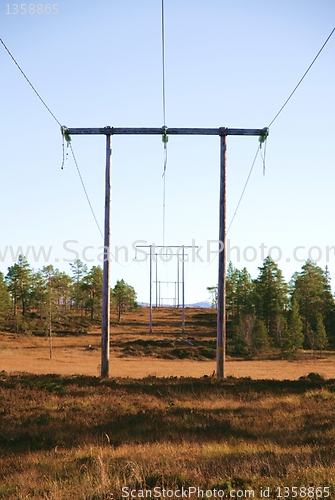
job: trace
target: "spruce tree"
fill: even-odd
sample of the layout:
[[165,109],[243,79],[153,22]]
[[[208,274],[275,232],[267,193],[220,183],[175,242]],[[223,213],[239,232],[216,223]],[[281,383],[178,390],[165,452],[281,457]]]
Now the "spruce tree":
[[299,306],[297,300],[293,297],[291,310],[289,313],[288,327],[292,338],[292,342],[294,354],[298,351],[296,350],[302,349],[303,345],[304,338],[303,329],[303,325],[300,314],[299,310]]
[[266,326],[263,320],[256,319],[254,326],[252,330],[252,342],[251,346],[253,354],[259,354],[265,352],[269,349],[270,345],[270,339],[267,330]]
[[241,320],[238,324],[234,326],[232,334],[231,346],[231,350],[233,354],[240,356],[246,356],[250,353],[250,349],[247,343],[246,337],[245,326],[244,322]]
[[316,324],[314,336],[314,345],[315,349],[317,349],[321,351],[328,346],[328,341],[325,326],[323,321],[323,317],[321,313],[318,313],[317,316],[316,320]]
[[[251,277],[246,268],[239,270],[235,268],[230,261],[227,272],[226,295],[227,319],[227,338],[231,340],[231,348],[238,354],[248,354],[248,344],[250,345],[251,330],[254,323],[254,306],[253,301],[254,297],[253,293],[254,287]],[[252,323],[251,329],[250,322]]]

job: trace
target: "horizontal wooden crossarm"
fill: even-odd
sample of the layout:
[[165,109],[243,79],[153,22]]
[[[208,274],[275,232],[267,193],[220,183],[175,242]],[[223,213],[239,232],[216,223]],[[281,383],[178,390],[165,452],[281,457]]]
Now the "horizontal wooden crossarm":
[[[134,128],[106,127],[101,128],[67,128],[67,133],[70,135],[100,135],[98,134],[107,135],[162,135],[164,132],[163,128]],[[264,129],[249,129],[231,128],[222,127],[218,128],[167,128],[167,135],[211,135],[226,136],[231,135],[254,136],[260,136]]]

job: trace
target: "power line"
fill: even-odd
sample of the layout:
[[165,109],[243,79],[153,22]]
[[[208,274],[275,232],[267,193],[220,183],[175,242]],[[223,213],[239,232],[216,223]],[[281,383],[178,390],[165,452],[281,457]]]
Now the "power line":
[[[0,37],[0,41],[11,58],[21,73],[35,93],[50,114],[59,125],[63,132],[63,126],[54,114],[47,105],[28,78],[5,44]],[[70,145],[72,154],[82,186],[84,191],[92,213],[100,233],[103,238],[103,235],[99,225],[93,209],[84,183],[79,167],[71,144]],[[63,141],[63,160],[62,169],[65,163],[64,152],[64,138]]]
[[162,43],[162,86],[163,108],[163,114],[164,128],[166,125],[166,105],[165,84],[165,30],[164,9],[164,0],[162,0],[161,9],[161,21]]
[[163,130],[164,132],[162,138],[164,146],[164,156],[163,181],[163,219],[162,223],[163,227],[162,229],[163,243],[163,247],[165,243],[165,223],[166,201],[166,177],[165,177],[167,162],[167,143],[168,139],[167,135],[166,118],[166,103],[165,80],[165,30],[164,7],[164,0],[162,0],[161,5],[161,32],[162,54],[162,90],[163,112]]
[[52,112],[40,95],[35,88],[28,78],[15,59],[1,38],[0,37],[0,41],[9,55],[12,59],[19,70],[37,96],[51,115],[54,119],[59,125],[61,128],[62,126],[60,122]]
[[100,227],[96,217],[89,198],[83,179],[77,162],[72,146],[71,142],[70,144],[70,147],[71,151],[77,170],[78,174],[80,178],[83,189],[85,194],[93,216],[97,226],[102,238],[103,238],[103,234]]
[[247,186],[252,172],[258,155],[260,148],[258,145],[257,151],[255,156],[250,170],[246,181],[240,197],[233,216],[228,228],[227,233],[227,235],[229,231],[232,224],[234,220],[239,207],[241,202]]
[[283,110],[300,85],[310,70],[321,53],[326,45],[333,34],[335,30],[335,28],[333,28],[333,29],[322,46],[313,60],[298,83],[285,102],[279,110],[273,119],[270,123],[268,127],[269,128],[274,122]]
[[[302,82],[314,64],[326,45],[333,34],[335,30],[335,27],[333,29],[320,49],[297,84],[291,93],[270,123],[268,129],[272,125],[286,106]],[[243,188],[242,193],[239,200],[233,216],[227,231],[227,234],[235,218],[237,212],[240,205],[247,186],[257,158],[258,154],[261,149],[260,145],[257,150],[255,157],[250,170],[245,184]],[[265,156],[263,159],[263,166],[265,163]]]

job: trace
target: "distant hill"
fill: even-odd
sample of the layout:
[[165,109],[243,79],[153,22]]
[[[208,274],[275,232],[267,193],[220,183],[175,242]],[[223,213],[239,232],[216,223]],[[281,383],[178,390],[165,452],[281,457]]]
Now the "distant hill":
[[211,302],[207,301],[202,301],[192,304],[186,304],[185,307],[194,308],[211,308]]
[[[185,304],[185,307],[188,308],[211,308],[211,302],[207,301],[200,301],[200,302],[189,304]],[[149,307],[150,304],[145,302],[138,302],[139,306],[145,307]],[[160,307],[164,307],[171,308],[176,306],[170,305],[163,305]],[[155,307],[155,304],[153,304],[153,307]],[[181,308],[181,303],[180,306]]]

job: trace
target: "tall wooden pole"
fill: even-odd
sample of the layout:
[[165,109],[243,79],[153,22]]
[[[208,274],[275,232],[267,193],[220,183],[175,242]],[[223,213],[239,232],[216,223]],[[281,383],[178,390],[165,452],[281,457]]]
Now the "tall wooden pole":
[[226,248],[226,135],[220,135],[220,190],[219,213],[219,251],[218,276],[218,300],[217,323],[217,348],[216,371],[216,376],[220,378],[225,377],[225,356],[226,334]]
[[185,248],[183,245],[182,250],[182,333],[184,333],[185,329],[185,284],[184,286],[185,280],[184,268],[185,258]]
[[[52,325],[51,306],[51,292],[49,289],[49,347],[50,359],[52,359],[53,350],[52,339]],[[50,278],[49,280],[49,287],[50,285]]]
[[155,269],[156,275],[155,273],[156,279],[155,287],[156,295],[156,301],[155,306],[157,309],[158,305],[158,275],[157,260],[157,255],[155,252]]
[[180,292],[180,286],[179,269],[179,253],[177,253],[177,308],[181,307],[180,306],[180,300],[179,296]]
[[111,134],[106,134],[106,162],[105,185],[105,210],[104,233],[104,251],[103,274],[103,286],[102,309],[102,341],[101,364],[101,377],[109,377],[109,362],[110,340],[110,257],[111,235],[110,223],[111,221],[111,184],[112,162],[112,145]]
[[150,245],[150,268],[149,266],[150,272],[150,279],[149,277],[150,285],[150,289],[149,293],[150,299],[150,310],[149,327],[150,333],[152,333],[152,245]]

